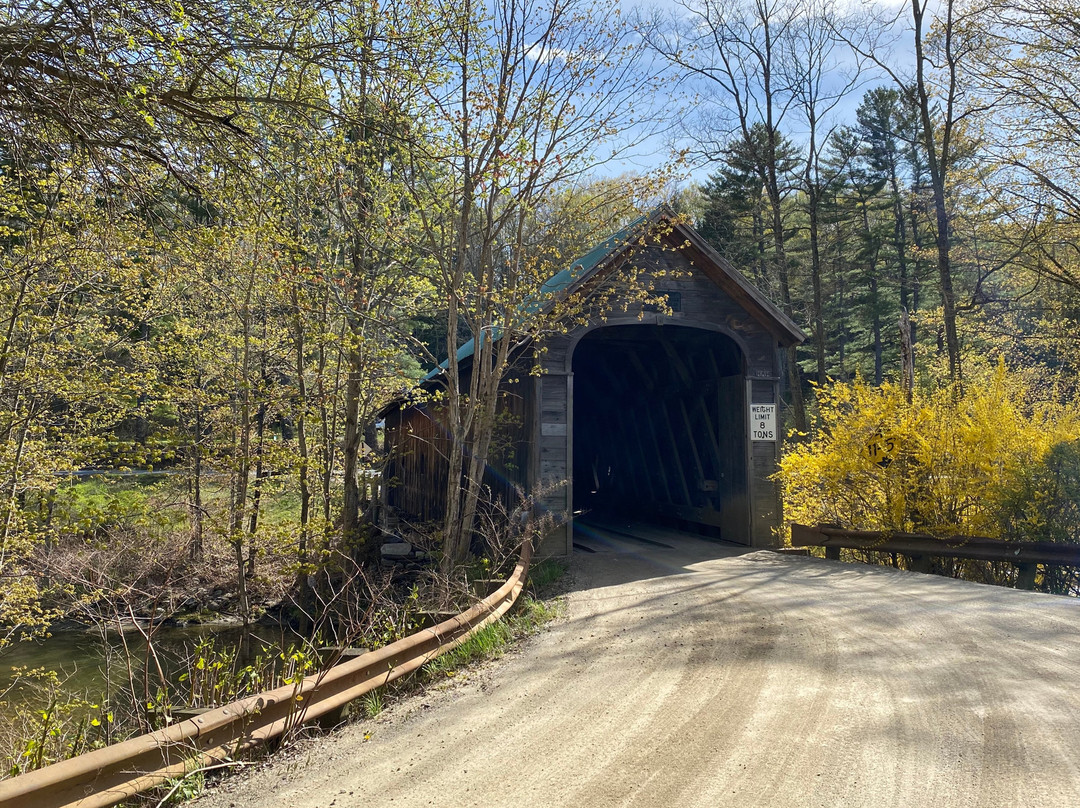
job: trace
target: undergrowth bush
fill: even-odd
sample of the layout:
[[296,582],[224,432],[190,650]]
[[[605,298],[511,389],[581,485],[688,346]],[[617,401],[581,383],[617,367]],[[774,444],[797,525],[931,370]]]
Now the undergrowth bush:
[[[114,708],[108,701],[68,692],[57,672],[40,669],[16,670],[12,682],[0,696],[0,706],[7,718],[0,726],[0,758],[3,762],[0,779],[33,770],[104,746],[125,737],[123,730],[117,731],[119,717],[114,712]],[[17,688],[33,690],[41,696],[38,700],[41,706],[31,708],[20,704],[9,704],[3,698]]]
[[171,696],[177,703],[198,708],[220,706],[286,684],[295,684],[318,668],[319,661],[313,649],[304,644],[298,645],[292,644],[284,649],[265,647],[246,657],[242,657],[238,647],[229,645],[220,648],[211,635],[199,639],[184,661],[184,670],[178,677]]
[[828,523],[855,529],[920,532],[943,536],[957,534],[1074,541],[1080,533],[1075,495],[1080,491],[1080,463],[1077,459],[1080,420],[1074,410],[1055,403],[1032,403],[1035,397],[1020,378],[999,367],[984,381],[972,381],[958,398],[950,389],[915,392],[910,404],[902,388],[892,384],[872,386],[861,380],[832,384],[818,390],[819,425],[808,441],[793,447],[781,462],[778,476],[783,492],[786,521],[806,524]]
[[[322,663],[315,649],[322,642],[319,638],[283,649],[267,646],[243,655],[240,646],[218,644],[213,636],[202,637],[187,652],[173,681],[157,681],[151,693],[130,692],[131,699],[95,697],[70,691],[53,671],[19,671],[10,685],[0,691],[0,709],[6,717],[0,724],[0,779],[29,771],[144,732],[148,719],[154,727],[166,725],[180,718],[179,707],[211,708],[285,684],[299,685],[303,678],[319,669]],[[427,663],[417,680],[397,682],[366,695],[358,706],[361,715],[372,719],[382,711],[386,698],[415,689],[418,684],[446,679],[469,665],[501,656],[512,642],[538,630],[542,624],[560,615],[561,602],[533,597],[548,595],[567,567],[551,560],[538,562],[530,571],[528,587],[508,614],[486,626],[459,646]],[[370,610],[368,627],[354,638],[375,648],[419,630],[422,610],[415,585],[402,601],[380,600],[379,608]],[[28,688],[41,695],[40,699],[22,695],[17,701],[8,697]]]
[[76,691],[55,671],[40,669],[15,669],[9,684],[0,693],[0,779],[28,772],[169,724],[181,718],[178,708],[212,708],[287,684],[296,685],[319,668],[319,659],[310,644],[290,645],[285,648],[264,647],[253,654],[243,655],[238,645],[218,645],[211,636],[199,639],[183,661],[183,671],[171,682],[158,682],[152,693],[142,694],[139,703],[125,697],[122,687],[110,696]]

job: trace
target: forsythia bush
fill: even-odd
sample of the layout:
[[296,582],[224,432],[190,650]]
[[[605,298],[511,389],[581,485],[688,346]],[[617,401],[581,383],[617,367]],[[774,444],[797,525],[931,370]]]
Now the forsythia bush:
[[901,388],[889,383],[876,388],[859,379],[819,389],[819,427],[810,441],[794,447],[781,462],[778,477],[782,485],[786,520],[806,524],[828,523],[858,529],[1012,537],[1028,533],[1055,510],[1035,496],[1028,502],[1022,494],[1040,486],[1031,484],[1057,468],[1059,455],[1077,453],[1080,420],[1073,409],[1053,404],[1030,405],[1031,396],[1023,383],[1000,366],[987,381],[971,383],[958,401],[948,389],[928,393],[916,391],[910,404]]

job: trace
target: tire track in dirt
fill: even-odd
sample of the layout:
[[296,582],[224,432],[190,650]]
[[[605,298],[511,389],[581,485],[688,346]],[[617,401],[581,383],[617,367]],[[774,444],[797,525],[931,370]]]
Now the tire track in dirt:
[[384,717],[299,746],[298,756],[237,779],[199,802],[200,807],[399,805],[486,806],[926,806],[1080,806],[1080,602],[877,568],[757,553],[739,556],[701,541],[676,536],[665,549],[608,536],[574,559],[576,583],[568,599],[569,616],[505,659],[389,709]]

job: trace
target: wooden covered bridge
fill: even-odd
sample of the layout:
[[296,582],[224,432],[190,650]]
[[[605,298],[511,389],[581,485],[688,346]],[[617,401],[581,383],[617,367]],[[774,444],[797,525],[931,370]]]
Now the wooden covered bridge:
[[[489,462],[488,480],[493,490],[510,497],[514,488],[542,492],[542,506],[558,517],[559,526],[541,548],[549,555],[571,554],[575,516],[611,513],[647,521],[676,522],[724,540],[755,546],[771,546],[780,516],[778,490],[772,479],[779,453],[781,350],[805,339],[800,329],[690,227],[664,206],[608,239],[551,280],[544,292],[554,297],[613,280],[631,269],[651,290],[646,303],[633,296],[606,302],[605,309],[577,320],[566,332],[536,338],[519,356],[523,371],[538,363],[540,373],[514,373],[503,389],[503,433]],[[441,517],[447,471],[447,438],[436,407],[399,402],[386,410],[388,504],[405,520],[424,521]],[[426,384],[438,384],[437,373]]]

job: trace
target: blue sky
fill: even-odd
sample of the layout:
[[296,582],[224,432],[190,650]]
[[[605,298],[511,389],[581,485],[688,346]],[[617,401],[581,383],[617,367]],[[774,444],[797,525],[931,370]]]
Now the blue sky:
[[[693,129],[702,113],[722,114],[723,105],[714,92],[710,98],[708,82],[681,81],[670,95],[648,99],[667,130],[646,136],[624,157],[604,164],[598,172],[601,176],[611,176],[626,172],[645,172],[671,162],[674,149],[680,146],[694,148],[694,138],[688,135],[682,124],[685,120]],[[880,14],[896,17],[894,30],[882,40],[891,42],[890,47],[882,49],[883,58],[892,67],[902,73],[907,73],[913,61],[908,6],[905,2],[861,4],[847,2],[842,7],[853,12],[875,10]],[[865,64],[859,82],[832,110],[823,125],[826,130],[831,126],[851,122],[864,92],[876,86],[891,85],[892,81],[882,70]],[[795,110],[789,110],[782,123],[784,132],[797,143],[805,143],[807,126]],[[698,160],[687,165],[684,182],[703,182],[715,167]],[[650,6],[666,15],[685,13],[686,6],[693,7],[693,2],[679,3],[669,1]],[[855,56],[838,48],[835,53],[841,69],[850,70],[856,63]]]

